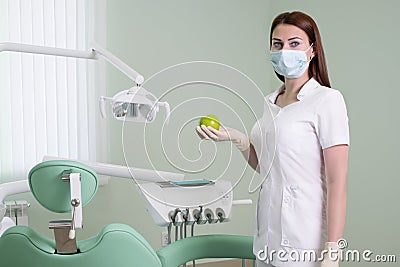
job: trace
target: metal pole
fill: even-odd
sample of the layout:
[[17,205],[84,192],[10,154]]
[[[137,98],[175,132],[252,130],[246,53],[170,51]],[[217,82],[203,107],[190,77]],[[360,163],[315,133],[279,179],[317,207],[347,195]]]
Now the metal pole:
[[4,51],[13,52],[17,52],[37,54],[68,57],[88,59],[98,59],[99,55],[123,73],[137,84],[140,85],[144,82],[144,77],[137,72],[124,62],[114,55],[109,51],[96,43],[93,43],[93,48],[89,51],[77,50],[73,49],[69,49],[50,47],[16,43],[8,42],[0,43],[0,53]]
[[17,52],[37,54],[57,56],[71,57],[75,58],[92,59],[96,59],[95,53],[92,51],[87,51],[68,49],[41,46],[16,43],[7,42],[3,43],[0,43],[0,52]]

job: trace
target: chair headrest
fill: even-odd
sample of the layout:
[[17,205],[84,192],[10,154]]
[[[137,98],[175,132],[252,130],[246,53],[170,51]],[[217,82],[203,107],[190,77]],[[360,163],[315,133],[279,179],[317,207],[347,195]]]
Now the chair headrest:
[[98,178],[96,173],[88,167],[81,163],[68,160],[53,160],[40,163],[33,167],[29,173],[29,185],[32,193],[38,202],[47,209],[54,212],[62,213],[71,211],[70,196],[70,183],[62,181],[62,176],[65,172],[80,173],[81,179],[81,187],[82,199],[81,201],[83,206],[90,202],[97,191],[98,185]]

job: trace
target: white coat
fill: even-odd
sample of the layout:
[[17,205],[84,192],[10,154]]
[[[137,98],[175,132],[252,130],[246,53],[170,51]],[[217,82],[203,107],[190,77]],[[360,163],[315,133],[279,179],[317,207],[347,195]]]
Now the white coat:
[[[312,78],[305,84],[297,95],[298,101],[281,108],[275,104],[276,99],[283,87],[279,88],[265,98],[264,114],[252,129],[251,136],[251,141],[256,151],[260,168],[260,176],[265,178],[260,189],[256,215],[256,226],[253,249],[256,256],[260,250],[276,251],[283,250],[288,252],[292,250],[302,251],[311,249],[317,251],[322,248],[327,240],[327,203],[325,170],[322,150],[335,145],[344,144],[349,144],[349,132],[346,106],[342,95],[339,91],[322,86]],[[266,259],[276,266],[292,266],[275,257]],[[300,266],[319,266],[314,264]]]

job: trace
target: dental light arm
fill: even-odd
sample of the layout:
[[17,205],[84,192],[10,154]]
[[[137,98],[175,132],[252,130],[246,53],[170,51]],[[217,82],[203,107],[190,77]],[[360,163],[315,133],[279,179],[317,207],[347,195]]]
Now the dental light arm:
[[144,77],[137,72],[124,62],[110,52],[109,51],[98,44],[94,42],[92,42],[92,50],[95,54],[96,56],[99,55],[123,73],[137,84],[140,85],[144,82]]
[[89,51],[76,50],[41,46],[32,45],[15,43],[5,42],[0,44],[0,52],[17,52],[38,54],[69,57],[87,59],[98,59],[99,57],[103,58],[123,73],[134,82],[139,85],[144,82],[144,77],[137,72],[110,52],[96,43],[92,43],[93,48]]
[[[139,180],[154,182],[171,181],[180,181],[184,180],[184,174],[145,169],[129,167],[125,166],[110,164],[95,162],[90,162],[77,160],[73,160],[79,162],[89,167],[93,170],[100,175],[112,176],[117,177],[132,179],[132,177]],[[61,157],[44,156],[42,161],[57,160],[69,160],[71,159],[59,158]]]
[[77,58],[88,59],[96,59],[95,52],[93,51],[86,51],[67,49],[41,46],[25,44],[6,42],[0,44],[0,52],[17,52],[37,54],[47,55],[60,56]]
[[5,198],[10,195],[27,192],[31,191],[30,190],[28,180],[23,180],[19,181],[11,182],[8,183],[0,184],[0,203],[2,203]]

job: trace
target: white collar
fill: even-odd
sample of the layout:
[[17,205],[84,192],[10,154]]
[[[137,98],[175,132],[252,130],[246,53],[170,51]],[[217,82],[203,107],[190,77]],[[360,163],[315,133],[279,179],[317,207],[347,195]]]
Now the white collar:
[[[297,95],[297,99],[300,100],[301,100],[307,95],[311,93],[316,87],[320,86],[320,84],[313,78],[311,78],[304,84]],[[270,95],[268,98],[269,102],[273,104],[274,104],[277,97],[284,89],[284,85],[283,85],[280,87],[272,93]]]

